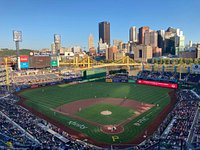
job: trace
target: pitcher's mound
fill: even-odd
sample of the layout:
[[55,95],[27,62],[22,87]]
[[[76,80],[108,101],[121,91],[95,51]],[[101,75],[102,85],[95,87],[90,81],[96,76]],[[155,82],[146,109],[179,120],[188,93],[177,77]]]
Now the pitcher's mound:
[[105,110],[106,111],[101,111],[101,115],[111,115],[113,113],[111,111]]

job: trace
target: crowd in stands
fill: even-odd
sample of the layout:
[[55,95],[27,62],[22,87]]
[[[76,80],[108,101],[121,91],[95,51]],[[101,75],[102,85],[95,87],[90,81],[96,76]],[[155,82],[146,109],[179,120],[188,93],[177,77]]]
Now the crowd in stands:
[[60,75],[65,82],[78,81],[82,80],[82,76],[81,72],[73,73],[75,72],[67,72],[60,74]]
[[185,82],[192,83],[199,83],[200,85],[200,74],[188,74],[188,77],[187,75],[185,79],[184,77]]
[[34,146],[33,141],[27,137],[26,136],[25,134],[7,119],[6,118],[5,116],[0,116],[0,145],[7,146],[8,141],[9,142],[14,144],[9,145],[11,146],[16,147],[31,146],[30,145]]
[[36,85],[47,84],[56,82],[60,83],[63,82],[67,82],[78,81],[82,80],[82,76],[80,72],[76,73],[70,72],[60,73],[56,73],[53,68],[52,70],[32,70],[34,71],[28,70],[23,70],[18,72],[14,72],[12,75],[12,77],[11,84],[19,86],[21,85],[22,86]]
[[178,78],[178,77],[177,73],[170,72],[154,71],[142,70],[144,71],[140,71],[137,76],[139,79],[153,80],[164,81],[171,82],[169,81],[173,82],[177,82]]
[[[195,115],[198,107],[197,102],[197,101],[190,100],[192,101],[185,100],[178,103],[175,110],[174,111],[175,116],[174,117],[172,121],[171,126],[169,129],[168,133],[167,131],[166,139],[170,141],[174,141],[172,142],[175,143],[175,141],[182,142],[181,140],[186,141],[188,141],[190,131],[191,131],[192,124],[194,120]],[[179,144],[181,143],[177,143],[175,144]]]
[[106,79],[112,79],[112,82],[128,82],[129,78],[129,77],[127,73],[118,73],[114,74],[110,74],[106,76]]
[[[94,149],[93,146],[92,146],[78,142],[65,132],[42,119],[39,118],[34,115],[27,110],[20,106],[15,104],[17,97],[11,94],[12,95],[10,95],[6,97],[1,97],[0,106],[0,126],[1,124],[0,133],[0,141],[2,144],[1,148],[8,146],[9,141],[11,144],[9,145],[15,148],[19,148],[36,149],[34,148],[43,149],[78,149],[82,150],[89,149]],[[39,124],[41,124],[46,127],[47,126],[52,130],[66,139],[65,142],[62,140],[58,138],[53,134],[43,129]],[[8,118],[7,120],[5,116],[9,117]]]
[[21,85],[23,84],[28,85],[36,84],[45,83],[53,82],[61,80],[60,77],[55,74],[50,73],[48,74],[43,74],[31,75],[21,76],[17,76],[13,77],[12,83],[14,84]]
[[[177,93],[177,97],[178,101],[176,105],[173,110],[172,110],[161,124],[155,133],[150,137],[146,140],[140,144],[134,147],[134,149],[166,149],[170,149],[179,150],[187,148],[195,149],[200,149],[200,114],[199,110],[200,106],[200,100],[198,96],[199,93],[195,92],[200,90],[194,88],[191,92],[191,90],[182,90],[178,92]],[[189,140],[192,139],[192,141]]]
[[196,89],[191,90],[185,89],[184,89],[179,92],[177,92],[177,96],[179,100],[183,101],[183,100],[187,101],[185,100],[198,100],[199,98],[197,93],[195,93],[195,91]]
[[172,82],[176,83],[178,82],[181,76],[181,78],[181,82],[182,81],[186,83],[189,83],[196,84],[200,83],[200,74],[185,73],[181,73],[181,74],[182,75],[180,76],[180,73],[176,72],[168,72],[160,71],[156,71],[142,70],[144,71],[140,71],[137,76],[138,79],[152,80],[157,81]]
[[199,95],[200,95],[200,89],[196,89],[198,88],[192,90]]
[[6,71],[4,67],[0,65],[0,85],[5,85],[6,83]]
[[[193,134],[192,140],[191,143],[193,148],[194,146],[194,149],[200,149],[200,109],[197,115],[197,118],[195,124],[194,123]],[[199,110],[200,108],[200,102],[199,104]]]

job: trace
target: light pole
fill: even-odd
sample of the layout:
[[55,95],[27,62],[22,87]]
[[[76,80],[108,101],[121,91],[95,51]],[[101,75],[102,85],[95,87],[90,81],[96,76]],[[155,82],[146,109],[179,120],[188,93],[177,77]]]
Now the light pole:
[[59,34],[54,34],[54,41],[55,45],[56,55],[55,53],[57,60],[57,67],[59,67],[59,61],[60,51],[61,37]]
[[20,62],[19,57],[19,42],[22,42],[22,32],[20,31],[13,30],[13,41],[15,42],[17,54],[17,70],[20,70],[20,65],[19,60]]

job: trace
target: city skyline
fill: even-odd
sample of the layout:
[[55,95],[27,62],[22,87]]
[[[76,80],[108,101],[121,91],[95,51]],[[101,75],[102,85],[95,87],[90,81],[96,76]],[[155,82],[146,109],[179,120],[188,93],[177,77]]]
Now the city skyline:
[[[98,38],[98,23],[104,21],[110,22],[110,30],[111,44],[114,39],[122,40],[126,43],[129,39],[129,30],[131,26],[135,26],[138,29],[143,26],[148,26],[153,30],[167,29],[169,26],[179,28],[183,31],[186,38],[186,45],[190,39],[195,42],[200,41],[199,37],[200,31],[198,31],[198,26],[200,25],[199,16],[197,12],[200,1],[196,0],[192,1],[192,2],[184,0],[185,2],[178,0],[174,1],[170,0],[166,2],[162,2],[155,0],[150,2],[146,0],[142,2],[126,1],[119,0],[115,1],[113,0],[109,1],[83,1],[57,1],[45,0],[41,1],[37,0],[28,2],[24,0],[13,1],[9,0],[1,0],[0,13],[1,15],[0,20],[1,24],[0,31],[0,48],[11,48],[15,49],[15,45],[12,39],[12,30],[21,30],[22,32],[23,41],[20,45],[20,48],[28,48],[33,49],[50,48],[53,41],[53,34],[60,34],[62,39],[62,46],[67,47],[78,45],[82,47],[87,47],[89,33],[92,33],[94,38],[95,46],[97,48]],[[105,8],[104,2],[107,4]]]

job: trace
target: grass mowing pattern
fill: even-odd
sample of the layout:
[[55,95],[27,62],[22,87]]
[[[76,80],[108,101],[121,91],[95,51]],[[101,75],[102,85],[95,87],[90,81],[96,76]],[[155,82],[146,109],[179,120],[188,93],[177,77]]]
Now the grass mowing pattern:
[[[126,107],[111,105],[113,104],[98,104],[82,109],[81,111],[76,113],[76,115],[82,118],[95,122],[106,125],[118,124],[119,123],[134,115],[134,110]],[[110,115],[102,115],[101,112],[106,110],[110,111],[113,113]]]
[[[66,84],[28,90],[22,92],[19,94],[27,99],[25,104],[46,115],[60,122],[69,127],[81,132],[86,134],[95,140],[107,143],[120,143],[127,142],[137,136],[144,128],[148,126],[151,121],[162,111],[165,106],[169,103],[170,99],[167,93],[171,90],[170,89],[150,86],[134,84],[118,83],[110,83],[92,82],[88,83],[73,85]],[[68,117],[61,114],[56,113],[56,116],[50,108],[55,108],[59,106],[73,101],[94,98],[95,96],[98,98],[108,97],[113,98],[122,98],[126,97],[129,99],[131,99],[146,103],[150,103],[159,104],[160,107],[154,107],[148,111],[133,120],[127,124],[124,128],[124,132],[117,135],[121,138],[116,141],[112,141],[112,136],[101,132],[99,128],[91,124]],[[80,124],[83,124],[89,128],[83,130],[71,125],[69,126],[69,121],[75,121]],[[141,126],[135,126],[134,123],[137,122],[141,122]]]

